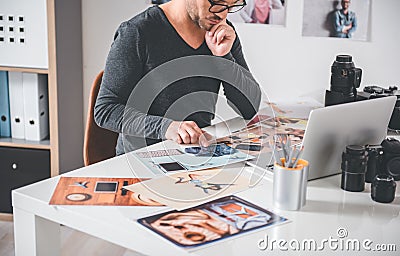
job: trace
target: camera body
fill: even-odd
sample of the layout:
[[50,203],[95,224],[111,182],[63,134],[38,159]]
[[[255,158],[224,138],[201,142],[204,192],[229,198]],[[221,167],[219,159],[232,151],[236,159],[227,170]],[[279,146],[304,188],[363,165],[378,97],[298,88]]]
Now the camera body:
[[396,96],[397,100],[388,126],[391,129],[396,130],[400,130],[400,91],[397,86],[391,86],[387,89],[375,85],[373,86],[366,86],[361,92],[357,92],[357,95],[356,100],[363,100],[379,98],[391,96]]
[[392,138],[387,138],[380,144],[383,148],[384,153],[383,154],[382,169],[383,173],[391,175],[396,181],[400,180],[400,141],[397,140]]
[[376,175],[381,174],[390,175],[396,180],[400,180],[400,141],[392,138],[387,138],[379,145],[366,145],[365,150],[367,154],[367,168],[365,178],[366,183],[371,183]]
[[328,106],[357,101],[392,96],[396,96],[397,100],[388,127],[391,129],[400,130],[400,91],[396,86],[392,86],[387,89],[377,86],[366,86],[362,91],[358,92],[356,89],[360,87],[362,72],[361,68],[356,68],[352,60],[352,56],[348,55],[337,55],[335,60],[331,67],[331,85],[330,90],[326,90],[325,99],[325,106]]
[[380,145],[366,145],[366,150],[368,157],[367,164],[367,168],[365,178],[365,182],[370,183],[372,183],[374,179],[377,174],[381,174],[385,168],[383,165],[384,155],[384,150],[382,146]]

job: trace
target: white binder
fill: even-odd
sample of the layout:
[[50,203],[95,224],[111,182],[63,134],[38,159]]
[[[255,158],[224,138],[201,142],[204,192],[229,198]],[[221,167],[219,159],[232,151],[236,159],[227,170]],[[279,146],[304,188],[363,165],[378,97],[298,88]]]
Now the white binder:
[[10,102],[11,136],[12,138],[21,139],[25,139],[24,109],[23,98],[23,87],[22,72],[8,72],[9,80],[9,94]]
[[23,73],[23,97],[25,124],[25,139],[30,140],[39,141],[45,139],[49,135],[48,104],[47,80],[47,76],[42,74],[27,73]]

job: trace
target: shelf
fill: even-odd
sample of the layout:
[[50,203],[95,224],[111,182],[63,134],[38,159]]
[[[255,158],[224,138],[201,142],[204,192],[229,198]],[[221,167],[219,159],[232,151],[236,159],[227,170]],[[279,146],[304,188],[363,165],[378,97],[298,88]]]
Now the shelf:
[[13,215],[8,213],[0,213],[0,221],[13,221]]
[[0,71],[20,72],[36,73],[41,74],[47,74],[49,73],[48,69],[44,69],[30,68],[10,67],[4,66],[0,66]]
[[50,150],[50,140],[36,141],[29,141],[21,139],[5,138],[0,138],[0,146],[5,147],[25,148],[38,149],[43,149]]

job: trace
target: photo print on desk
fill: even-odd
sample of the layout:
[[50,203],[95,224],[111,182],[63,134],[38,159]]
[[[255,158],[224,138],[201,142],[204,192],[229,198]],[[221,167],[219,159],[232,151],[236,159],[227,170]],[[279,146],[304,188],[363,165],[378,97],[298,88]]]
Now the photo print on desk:
[[197,171],[171,173],[142,182],[133,184],[124,188],[131,191],[155,200],[155,201],[177,210],[181,210],[196,206],[209,201],[245,190],[249,188],[249,175],[239,167],[226,170],[217,168]]
[[370,5],[371,7],[370,0],[304,0],[303,22],[302,35],[304,36],[319,37],[329,37],[365,41],[370,41]]
[[279,134],[287,134],[293,145],[301,143],[304,136],[307,120],[308,119],[298,118],[275,117],[253,124],[246,129],[234,133],[226,137],[221,138],[216,141],[219,143],[224,143],[231,147],[257,157],[260,153],[271,152],[270,142],[274,140],[274,135]]
[[60,177],[60,179],[49,203],[51,205],[101,205],[124,206],[161,206],[163,205],[150,198],[138,193],[134,193],[123,188],[123,186],[127,186],[133,184],[146,180],[147,179],[129,178],[107,178],[85,177]]
[[[258,169],[260,176],[265,175],[272,175],[272,168],[274,160],[272,156],[282,153],[281,144],[276,141],[276,135],[285,135],[285,138],[290,141],[291,145],[299,145],[302,143],[309,115],[312,110],[323,107],[323,104],[310,97],[302,97],[294,99],[287,99],[279,101],[262,101],[263,106],[258,112],[253,119],[248,122],[247,127],[233,133],[216,141],[219,143],[225,143],[229,146],[243,152],[251,155],[255,157],[254,159],[246,162],[246,164]],[[254,180],[251,184],[257,184],[258,180]]]
[[[140,150],[140,152],[134,152],[131,154],[140,161],[155,174],[159,174],[180,171],[193,171],[219,167],[235,163],[243,162],[254,158],[254,157],[238,150],[231,151],[229,154],[222,154],[216,155],[216,149],[222,149],[222,147],[218,145],[211,145],[205,149],[198,146],[192,146],[182,145],[180,149],[174,149],[151,151]],[[195,150],[201,152],[204,154],[194,154]],[[191,153],[182,153],[186,151]],[[227,147],[224,147],[226,152]]]
[[199,206],[182,211],[173,211],[139,219],[138,222],[153,231],[177,245],[184,248],[193,248],[247,233],[247,232],[288,222],[288,219],[277,215],[267,210],[235,196],[227,196]]

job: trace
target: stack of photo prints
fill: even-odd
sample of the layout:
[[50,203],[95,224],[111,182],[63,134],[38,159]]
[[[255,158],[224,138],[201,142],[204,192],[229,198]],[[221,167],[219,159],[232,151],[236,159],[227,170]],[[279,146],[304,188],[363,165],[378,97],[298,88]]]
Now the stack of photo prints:
[[61,177],[50,202],[55,205],[102,205],[135,206],[168,206],[175,210],[138,219],[139,223],[175,244],[186,249],[195,248],[203,245],[233,237],[258,229],[288,222],[287,219],[233,195],[238,192],[248,189],[248,177],[241,176],[233,167],[228,172],[223,171],[222,166],[254,159],[263,152],[271,152],[277,144],[270,144],[276,134],[285,134],[293,145],[301,143],[303,138],[310,110],[323,106],[313,101],[304,101],[292,104],[266,102],[266,107],[262,108],[252,120],[248,123],[246,128],[236,131],[229,135],[216,140],[217,144],[206,147],[192,146],[151,151],[139,150],[132,154],[145,165],[151,172],[164,174],[152,179],[126,178]]

